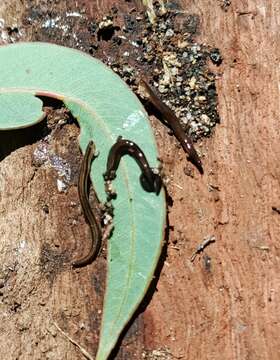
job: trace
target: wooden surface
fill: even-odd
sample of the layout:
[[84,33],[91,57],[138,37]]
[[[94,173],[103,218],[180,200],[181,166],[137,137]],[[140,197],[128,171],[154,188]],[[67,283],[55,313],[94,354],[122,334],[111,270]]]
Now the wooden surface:
[[[189,167],[184,153],[161,125],[152,118],[165,171],[172,178],[167,189],[173,201],[173,206],[169,208],[170,229],[167,256],[162,258],[162,269],[153,296],[145,309],[133,322],[117,351],[116,359],[253,359],[279,359],[280,306],[279,301],[280,284],[279,247],[278,243],[280,215],[271,208],[280,207],[279,126],[279,66],[280,50],[279,41],[280,3],[275,0],[233,1],[225,12],[220,1],[182,1],[182,7],[188,13],[199,14],[201,21],[201,32],[199,40],[220,49],[224,60],[218,71],[217,82],[221,123],[211,138],[203,140],[199,147],[204,156],[205,175],[201,177],[196,171],[193,178],[184,174],[184,167]],[[16,149],[1,161],[0,168],[1,300],[0,344],[2,357],[6,359],[83,359],[81,352],[55,327],[56,323],[72,338],[93,355],[96,350],[106,267],[105,253],[94,265],[75,272],[67,266],[73,255],[80,254],[82,241],[86,241],[88,231],[79,206],[76,186],[78,169],[81,158],[76,140],[78,129],[72,124],[58,129],[52,137],[49,151],[64,159],[70,166],[72,175],[67,194],[57,191],[57,170],[45,164],[37,169],[31,162],[40,141]],[[17,40],[34,40],[36,33],[31,25],[20,25],[26,22],[26,9],[30,4],[44,6],[44,2],[35,1],[24,4],[16,0],[0,6],[0,18],[4,18],[7,26],[17,25],[24,33]],[[113,1],[78,2],[89,16],[105,13]],[[216,240],[191,262],[191,255],[204,238],[213,234]],[[58,1],[54,8],[61,12],[75,9],[75,2]],[[123,12],[128,4],[120,1],[118,5]],[[206,265],[206,254],[211,260],[210,270]],[[50,213],[44,212],[46,204]]]

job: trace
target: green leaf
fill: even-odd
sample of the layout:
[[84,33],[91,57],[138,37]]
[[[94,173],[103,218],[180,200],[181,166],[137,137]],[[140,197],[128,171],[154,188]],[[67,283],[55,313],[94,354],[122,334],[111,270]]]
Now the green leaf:
[[[20,128],[32,125],[42,118],[41,106],[35,95],[43,95],[60,99],[78,120],[80,127],[80,145],[83,152],[91,138],[100,154],[93,164],[91,172],[91,178],[100,199],[104,201],[106,197],[102,175],[105,171],[107,156],[110,148],[119,135],[136,142],[143,150],[151,166],[157,166],[157,153],[154,139],[147,115],[140,102],[123,81],[101,62],[76,50],[43,43],[19,43],[0,47],[0,108],[0,129]],[[140,171],[134,160],[127,156],[122,159],[117,178],[113,184],[118,195],[114,203],[115,210],[113,235],[108,242],[108,270],[99,347],[96,359],[101,360],[107,359],[125,325],[130,319],[143,298],[152,278],[160,255],[165,221],[165,206],[163,190],[159,196],[144,191],[139,182]]]
[[2,118],[6,118],[4,122],[0,122],[0,130],[11,129],[15,129],[27,127],[35,124],[41,121],[45,116],[45,114],[42,110],[42,101],[38,98],[34,97],[34,95],[28,93],[16,92],[2,92],[0,95],[0,106],[2,113]]

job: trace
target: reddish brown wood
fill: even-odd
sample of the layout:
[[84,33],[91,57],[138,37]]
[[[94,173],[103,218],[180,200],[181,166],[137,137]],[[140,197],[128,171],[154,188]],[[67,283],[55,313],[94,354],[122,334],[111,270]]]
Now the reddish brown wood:
[[[186,11],[200,14],[202,21],[201,40],[220,48],[224,58],[217,83],[219,95],[219,109],[222,122],[211,139],[201,142],[202,150],[205,154],[205,174],[202,179],[197,174],[193,180],[183,176],[184,160],[173,168],[174,180],[169,189],[173,196],[174,204],[170,213],[170,223],[175,227],[170,240],[180,239],[177,250],[168,247],[168,255],[158,286],[158,290],[144,316],[147,325],[145,334],[150,349],[167,346],[176,357],[182,355],[184,359],[278,359],[280,355],[278,336],[279,330],[277,294],[279,290],[279,248],[278,244],[279,214],[272,211],[272,206],[279,203],[279,131],[278,127],[279,109],[279,40],[277,45],[277,26],[280,10],[279,4],[274,1],[234,1],[225,14],[217,2],[185,1]],[[210,273],[203,268],[203,256],[198,256],[192,265],[189,260],[192,252],[205,236],[212,234],[216,236],[217,241],[204,251],[212,260],[212,269]],[[218,187],[220,191],[208,192],[209,184]],[[239,15],[244,11],[250,14]],[[170,150],[165,147],[164,154]],[[178,153],[173,158],[178,159]]]

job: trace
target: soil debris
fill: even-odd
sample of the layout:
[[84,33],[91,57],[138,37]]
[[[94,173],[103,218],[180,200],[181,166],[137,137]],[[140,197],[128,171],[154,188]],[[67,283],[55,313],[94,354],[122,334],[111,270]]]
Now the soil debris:
[[109,12],[100,18],[89,17],[83,9],[73,9],[65,13],[59,12],[54,6],[51,10],[43,0],[41,6],[27,6],[24,24],[17,32],[24,34],[32,34],[32,39],[40,41],[49,41],[75,48],[88,53],[101,60],[112,68],[131,87],[133,91],[138,92],[138,84],[140,77],[144,74],[149,83],[157,90],[161,98],[176,114],[185,130],[194,140],[210,135],[214,126],[221,121],[217,110],[217,95],[215,83],[215,75],[207,65],[209,61],[218,66],[222,63],[222,57],[218,49],[197,42],[195,37],[199,34],[200,20],[199,15],[182,13],[178,6],[162,6],[162,2],[152,1],[154,15],[152,23],[145,9],[136,9],[131,3],[131,9],[124,14],[120,14],[117,7],[113,6]]

